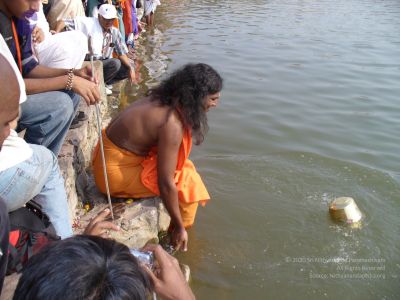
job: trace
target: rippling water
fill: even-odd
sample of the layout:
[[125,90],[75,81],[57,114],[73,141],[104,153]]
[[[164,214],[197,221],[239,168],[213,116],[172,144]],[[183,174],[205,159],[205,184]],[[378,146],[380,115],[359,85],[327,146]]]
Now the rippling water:
[[[196,226],[190,232],[190,252],[179,257],[191,267],[193,279],[192,286],[199,299],[400,299],[400,136],[400,110],[398,102],[400,91],[400,2],[396,0],[345,0],[297,1],[293,0],[259,1],[164,0],[156,13],[156,30],[146,33],[147,42],[139,49],[151,60],[142,66],[141,72],[146,88],[156,84],[165,70],[169,72],[187,62],[207,62],[220,71],[225,80],[220,107],[209,113],[210,131],[203,145],[195,148],[192,156],[213,197],[208,206],[199,210]],[[352,196],[366,216],[361,229],[353,229],[333,224],[328,215],[328,203],[337,196]],[[144,94],[145,88],[130,95]]]

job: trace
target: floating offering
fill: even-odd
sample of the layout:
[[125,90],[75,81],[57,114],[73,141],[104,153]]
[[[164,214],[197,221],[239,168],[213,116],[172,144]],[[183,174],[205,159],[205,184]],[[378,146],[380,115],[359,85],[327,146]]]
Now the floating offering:
[[330,205],[329,210],[331,216],[334,220],[342,222],[349,224],[354,224],[359,222],[362,218],[362,214],[353,198],[349,197],[340,197],[333,200]]

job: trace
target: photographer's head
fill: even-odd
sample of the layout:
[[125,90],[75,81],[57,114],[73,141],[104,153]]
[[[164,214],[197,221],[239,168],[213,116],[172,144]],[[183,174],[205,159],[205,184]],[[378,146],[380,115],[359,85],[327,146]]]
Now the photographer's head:
[[138,264],[137,260],[132,256],[126,246],[113,240],[92,236],[75,236],[67,239],[55,242],[34,256],[27,265],[20,279],[14,295],[14,300],[45,299],[59,299],[63,300],[84,299],[94,300],[99,299],[146,299],[146,294],[150,287],[150,282],[147,275]]

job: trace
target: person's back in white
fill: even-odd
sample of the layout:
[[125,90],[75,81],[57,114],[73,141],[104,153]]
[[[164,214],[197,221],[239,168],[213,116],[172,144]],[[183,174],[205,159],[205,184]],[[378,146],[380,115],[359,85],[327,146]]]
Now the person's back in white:
[[36,13],[37,17],[36,27],[37,26],[44,31],[44,41],[34,44],[35,53],[41,65],[54,68],[64,68],[68,69],[73,68],[81,68],[83,62],[86,54],[88,51],[88,42],[85,35],[78,31],[73,31],[63,32],[56,34],[51,34],[49,24],[46,19],[43,11],[43,7],[41,4],[39,12]]

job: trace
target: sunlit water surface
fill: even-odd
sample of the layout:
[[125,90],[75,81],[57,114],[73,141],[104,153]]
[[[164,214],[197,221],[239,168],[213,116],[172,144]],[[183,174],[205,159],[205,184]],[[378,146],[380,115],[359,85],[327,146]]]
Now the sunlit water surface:
[[[279,1],[195,0],[163,1],[156,13],[156,28],[145,33],[138,50],[145,59],[139,62],[143,86],[139,89],[131,87],[126,88],[129,103],[143,94],[169,72],[188,62],[206,62],[219,70],[225,81],[220,107],[209,113],[210,131],[203,146],[194,147],[192,157],[213,198],[204,209],[199,209],[195,227],[190,230],[189,253],[178,256],[192,271],[192,287],[198,299],[400,299],[400,110],[398,101],[400,92],[400,2],[396,0]],[[333,223],[328,216],[328,203],[338,196],[352,196],[364,214],[362,228],[354,229]]]

